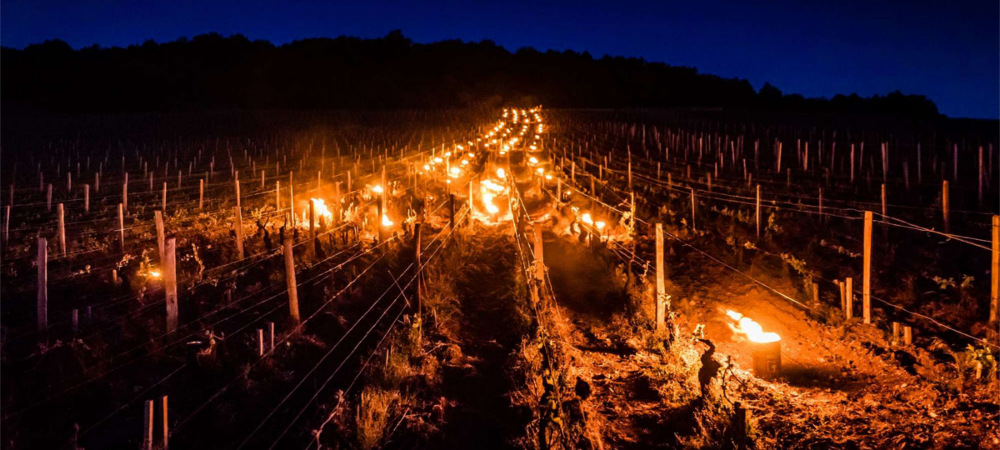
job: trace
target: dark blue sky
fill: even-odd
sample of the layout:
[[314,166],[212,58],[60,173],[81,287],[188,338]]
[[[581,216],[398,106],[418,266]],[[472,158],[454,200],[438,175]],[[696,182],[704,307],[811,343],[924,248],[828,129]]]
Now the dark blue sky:
[[436,1],[409,3],[386,1],[329,2],[317,1],[194,1],[182,0],[78,1],[4,0],[0,4],[0,44],[17,48],[58,37],[76,48],[93,44],[123,46],[151,39],[161,42],[213,31],[226,35],[241,33],[252,39],[265,39],[279,44],[302,38],[347,35],[377,38],[396,28],[418,43],[453,38],[468,40],[490,39],[512,50],[525,46],[548,49],[588,51],[596,57],[606,54],[643,57],[649,60],[696,67],[702,72],[748,79],[757,88],[769,81],[785,92],[811,96],[831,96],[836,93],[883,94],[896,89],[930,97],[943,113],[953,117],[1000,118],[1000,7],[997,0],[948,2],[902,1],[721,1],[655,2],[612,1],[538,2],[515,0],[506,2]]

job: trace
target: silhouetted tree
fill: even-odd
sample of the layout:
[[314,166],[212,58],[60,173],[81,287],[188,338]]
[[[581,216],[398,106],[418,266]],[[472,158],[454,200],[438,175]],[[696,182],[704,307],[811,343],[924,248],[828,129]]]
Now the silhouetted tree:
[[0,95],[4,105],[63,111],[87,112],[243,108],[404,108],[487,107],[509,104],[542,103],[551,107],[703,107],[758,108],[795,111],[935,117],[939,111],[928,98],[895,92],[870,98],[839,95],[830,100],[787,95],[768,83],[757,93],[748,81],[698,73],[697,69],[622,57],[606,56],[596,59],[586,52],[520,49],[512,53],[490,41],[472,42],[448,40],[430,44],[416,44],[395,29],[381,39],[347,37],[304,39],[279,46],[238,35],[226,37],[212,33],[160,44],[151,40],[124,48],[85,47],[75,51],[64,41],[53,40],[19,49],[0,48]]

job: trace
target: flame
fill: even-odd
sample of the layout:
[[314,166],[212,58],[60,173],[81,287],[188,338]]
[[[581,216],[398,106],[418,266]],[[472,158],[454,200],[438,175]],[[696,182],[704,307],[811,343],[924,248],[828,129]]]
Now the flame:
[[503,179],[507,178],[506,177],[506,174],[503,168],[498,168],[496,172],[498,178]]
[[[333,213],[326,205],[324,199],[311,198],[310,200],[314,206],[314,213],[317,215],[316,220],[324,220],[329,224],[333,218]],[[309,211],[307,209],[302,211],[302,221],[306,227],[310,227],[309,218]]]
[[394,222],[391,221],[387,216],[388,215],[383,214],[381,221],[382,226],[389,227],[394,225]]
[[151,278],[160,278],[162,274],[161,273],[159,270],[150,269],[148,273]]
[[[384,192],[384,189],[379,185],[375,185],[372,189],[373,192],[376,193],[380,194]],[[313,199],[313,201],[316,201],[316,199]]]
[[485,206],[487,211],[491,214],[496,214],[500,212],[499,208],[493,203],[494,195],[491,193],[483,191],[482,196],[482,200]]
[[591,213],[583,213],[581,217],[581,219],[585,224],[589,225],[593,225],[595,223],[594,222],[590,214]]
[[764,332],[761,325],[752,319],[732,310],[727,310],[726,315],[738,323],[735,325],[729,324],[730,328],[737,333],[745,336],[749,341],[760,343],[768,343],[780,341],[780,337],[777,333],[771,332]]

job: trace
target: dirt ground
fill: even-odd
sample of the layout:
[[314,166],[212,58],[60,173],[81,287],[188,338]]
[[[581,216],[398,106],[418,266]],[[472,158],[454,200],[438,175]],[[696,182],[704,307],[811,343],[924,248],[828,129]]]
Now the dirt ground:
[[[997,387],[982,384],[956,391],[950,383],[956,376],[951,369],[923,350],[891,345],[876,328],[856,322],[836,327],[813,320],[804,310],[693,252],[678,252],[670,256],[669,287],[683,344],[677,344],[678,359],[672,362],[649,350],[621,325],[627,303],[624,277],[612,269],[617,262],[564,240],[546,243],[546,257],[560,307],[574,328],[573,344],[582,351],[578,367],[590,376],[594,403],[605,420],[604,442],[614,448],[677,447],[728,447],[735,428],[714,416],[698,394],[697,372],[703,369],[706,344],[691,344],[691,333],[698,324],[704,324],[704,336],[717,347],[713,359],[721,365],[713,384],[719,403],[730,408],[735,401],[750,410],[752,439],[748,446],[759,448],[995,448],[999,445]],[[774,380],[759,379],[751,373],[751,344],[730,330],[726,309],[735,310],[757,320],[765,329],[781,335],[782,370]],[[795,292],[794,285],[775,268],[762,265],[752,268],[753,276],[783,292]]]

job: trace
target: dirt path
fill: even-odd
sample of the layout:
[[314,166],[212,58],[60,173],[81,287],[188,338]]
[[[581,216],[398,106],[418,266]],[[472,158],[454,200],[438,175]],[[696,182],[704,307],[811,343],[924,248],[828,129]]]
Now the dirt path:
[[605,259],[586,247],[566,240],[553,238],[546,241],[545,258],[561,313],[572,325],[571,344],[581,351],[581,358],[575,362],[580,373],[587,374],[591,400],[601,417],[604,443],[614,448],[682,447],[675,434],[686,434],[692,431],[693,396],[661,391],[655,372],[663,373],[661,357],[641,349],[645,347],[633,337],[628,317],[635,313],[626,292],[624,273],[616,269],[615,260]]
[[462,314],[459,324],[457,344],[463,353],[463,366],[447,366],[443,373],[442,393],[453,406],[446,412],[442,448],[503,448],[508,446],[508,440],[523,434],[523,424],[528,420],[511,408],[507,393],[511,390],[510,381],[506,374],[511,352],[517,349],[527,326],[527,318],[518,311],[517,298],[513,287],[521,284],[515,278],[519,270],[513,238],[499,230],[480,228],[461,244],[465,266],[456,281],[457,296]]

